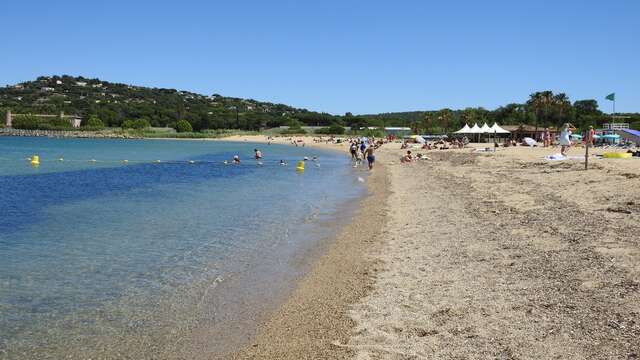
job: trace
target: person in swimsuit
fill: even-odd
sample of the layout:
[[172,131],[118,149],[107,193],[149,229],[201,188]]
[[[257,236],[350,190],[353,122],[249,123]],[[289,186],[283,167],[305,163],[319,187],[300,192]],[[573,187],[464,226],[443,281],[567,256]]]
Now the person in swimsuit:
[[375,162],[374,148],[373,143],[366,148],[365,153],[368,163],[369,170],[372,170]]
[[260,150],[256,149],[254,149],[255,157],[255,159],[259,161],[260,160],[262,159],[262,154]]
[[358,148],[355,142],[352,142],[350,146],[350,152],[352,159],[352,161],[355,161],[356,159],[356,154],[358,150]]
[[234,155],[233,159],[233,163],[236,164],[240,164],[240,159],[238,155]]

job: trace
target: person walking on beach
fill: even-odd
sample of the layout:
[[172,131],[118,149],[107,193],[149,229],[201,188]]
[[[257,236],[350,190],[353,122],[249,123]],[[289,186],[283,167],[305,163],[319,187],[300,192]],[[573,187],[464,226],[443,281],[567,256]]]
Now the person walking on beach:
[[571,144],[570,135],[571,137],[572,131],[576,129],[570,124],[569,123],[565,123],[562,128],[560,135],[559,141],[561,146],[561,153],[563,156],[567,156],[567,152]]
[[368,163],[369,170],[372,170],[375,162],[374,147],[373,143],[372,145],[371,143],[366,149],[364,155],[365,153]]

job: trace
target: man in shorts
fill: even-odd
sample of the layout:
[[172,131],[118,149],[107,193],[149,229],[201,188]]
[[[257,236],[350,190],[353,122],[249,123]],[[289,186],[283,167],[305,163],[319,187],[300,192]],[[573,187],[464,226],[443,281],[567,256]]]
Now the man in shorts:
[[371,144],[366,148],[365,153],[365,155],[367,159],[368,163],[369,170],[372,170],[375,162],[374,147],[374,146],[375,145]]

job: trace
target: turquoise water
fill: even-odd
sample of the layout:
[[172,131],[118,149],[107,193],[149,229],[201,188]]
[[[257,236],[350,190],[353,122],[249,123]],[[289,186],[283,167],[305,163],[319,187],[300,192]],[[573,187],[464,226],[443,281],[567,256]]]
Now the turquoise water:
[[[58,358],[63,354],[90,354],[95,350],[132,352],[144,343],[158,351],[178,351],[170,340],[221,323],[241,323],[243,313],[256,314],[255,306],[296,277],[295,260],[331,233],[325,225],[335,219],[338,210],[365,193],[345,155],[297,147],[201,141],[50,139],[0,137],[0,358]],[[305,156],[319,156],[319,163],[309,162],[303,175],[294,172],[295,162]],[[260,147],[266,157],[261,167],[252,159],[253,147]],[[237,153],[244,160],[240,166],[222,164]],[[33,168],[26,159],[35,153],[40,155],[41,165]],[[279,166],[279,159],[287,160],[290,166]]]

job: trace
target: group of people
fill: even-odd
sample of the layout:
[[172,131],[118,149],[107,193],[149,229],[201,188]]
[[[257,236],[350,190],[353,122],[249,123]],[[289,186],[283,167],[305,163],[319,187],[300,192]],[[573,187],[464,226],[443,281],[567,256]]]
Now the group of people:
[[[258,165],[263,165],[261,161],[263,156],[261,151],[258,148],[254,149],[254,157]],[[237,153],[236,155],[234,155],[231,161],[232,163],[237,165],[241,163],[240,157]],[[228,164],[230,162],[226,160],[225,159],[224,164]]]
[[364,158],[366,158],[368,165],[369,170],[372,170],[375,163],[375,150],[384,143],[381,141],[376,142],[375,138],[361,138],[357,139],[352,139],[350,142],[349,149],[354,166],[355,167],[359,166]]

